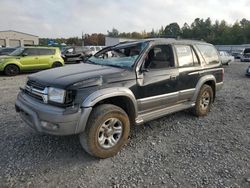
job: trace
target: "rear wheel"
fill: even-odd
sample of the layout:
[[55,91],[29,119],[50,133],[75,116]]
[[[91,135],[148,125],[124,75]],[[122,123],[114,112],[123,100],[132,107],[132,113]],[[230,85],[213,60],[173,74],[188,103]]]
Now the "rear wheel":
[[101,158],[106,158],[111,157],[117,154],[126,143],[127,143],[130,130],[130,124],[128,116],[124,110],[117,106],[109,104],[104,104],[94,108],[89,118],[85,131],[79,135],[81,145],[88,153],[96,157]]
[[52,66],[52,68],[61,67],[63,65],[59,62],[54,62]]
[[211,109],[211,105],[213,101],[213,92],[212,88],[208,85],[206,85],[206,84],[202,86],[196,100],[196,104],[193,110],[194,110],[194,114],[197,116],[206,116],[210,110]]
[[12,65],[7,65],[4,70],[5,75],[10,76],[14,76],[18,74],[19,74],[20,71],[18,66],[11,64]]

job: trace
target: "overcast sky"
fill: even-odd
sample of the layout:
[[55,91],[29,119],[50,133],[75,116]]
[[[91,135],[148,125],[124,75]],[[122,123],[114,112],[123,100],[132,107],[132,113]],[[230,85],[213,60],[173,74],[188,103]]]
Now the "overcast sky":
[[43,37],[47,37],[51,38],[58,37],[64,37],[81,36],[81,32],[88,33],[102,33],[106,34],[108,30],[112,30],[113,26],[121,32],[130,32],[135,31],[140,32],[144,30],[149,31],[168,25],[169,23],[176,22],[181,26],[186,22],[190,25],[196,17],[203,18],[211,17],[212,21],[225,19],[228,23],[232,23],[243,18],[250,19],[250,0],[0,0],[0,30],[15,30],[25,32]]

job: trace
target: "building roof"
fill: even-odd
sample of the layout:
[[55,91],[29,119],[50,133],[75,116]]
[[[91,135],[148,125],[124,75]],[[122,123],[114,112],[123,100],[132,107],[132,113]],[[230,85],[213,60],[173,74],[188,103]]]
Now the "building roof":
[[2,30],[4,31],[0,31],[0,33],[3,32],[14,32],[23,34],[32,36],[37,37],[38,37],[38,36],[26,33],[13,30]]

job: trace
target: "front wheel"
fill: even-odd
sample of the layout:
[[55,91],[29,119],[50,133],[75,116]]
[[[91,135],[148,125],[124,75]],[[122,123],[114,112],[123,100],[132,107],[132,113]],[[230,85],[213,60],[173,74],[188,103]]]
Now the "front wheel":
[[20,71],[18,66],[11,64],[9,65],[7,65],[4,70],[5,75],[10,76],[15,76],[15,75],[19,74]]
[[127,142],[130,130],[130,124],[129,119],[125,111],[119,107],[114,105],[108,104],[103,104],[94,108],[89,118],[85,131],[79,135],[81,145],[88,153],[96,157],[101,158],[106,158],[111,157],[117,154]]
[[193,110],[195,115],[198,116],[206,116],[208,113],[210,111],[213,100],[213,92],[212,88],[208,85],[206,85],[206,84],[202,86],[196,100],[196,104]]

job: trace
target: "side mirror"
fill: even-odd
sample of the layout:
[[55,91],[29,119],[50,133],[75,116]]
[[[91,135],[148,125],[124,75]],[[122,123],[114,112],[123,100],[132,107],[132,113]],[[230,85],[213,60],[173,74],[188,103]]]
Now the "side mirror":
[[22,56],[24,57],[29,55],[27,53],[23,53]]

